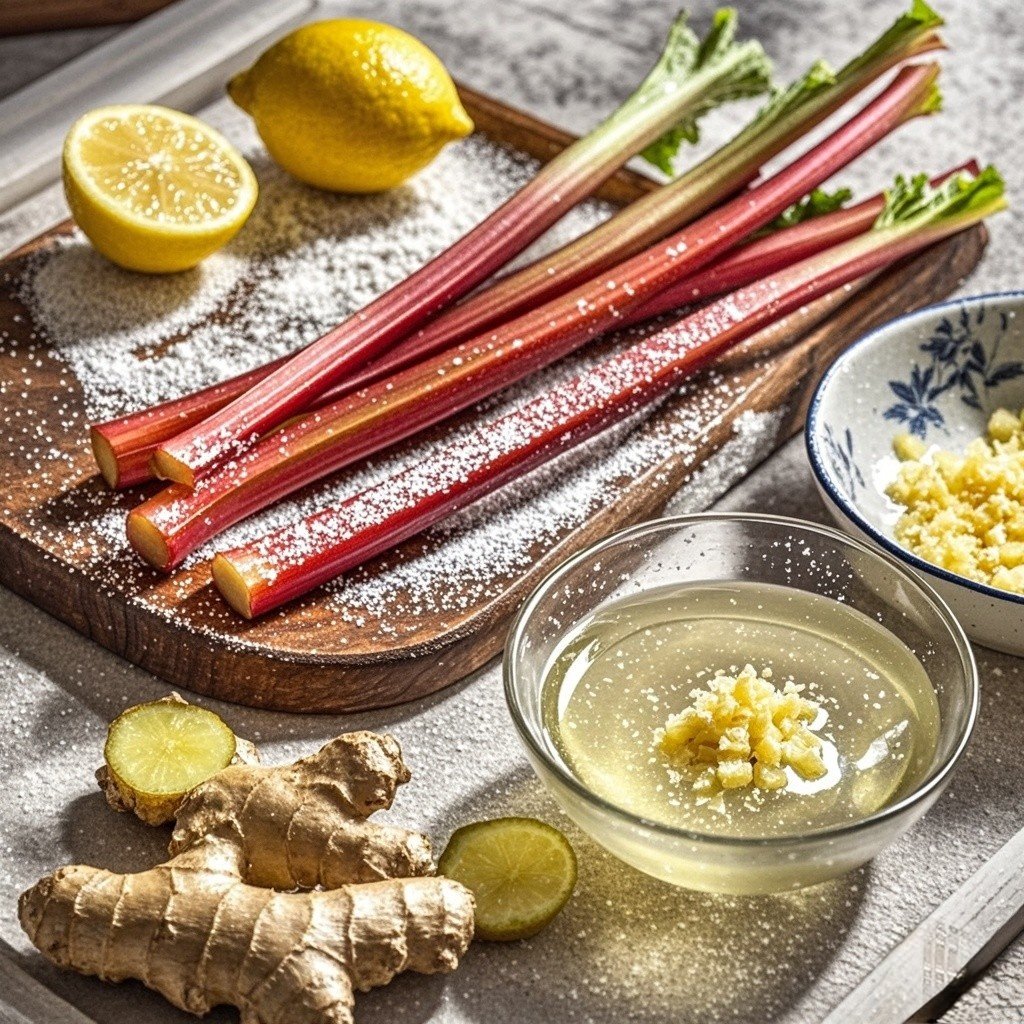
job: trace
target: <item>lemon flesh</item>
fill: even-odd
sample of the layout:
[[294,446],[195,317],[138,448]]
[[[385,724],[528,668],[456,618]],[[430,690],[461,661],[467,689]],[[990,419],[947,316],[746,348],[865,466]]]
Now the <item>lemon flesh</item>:
[[503,818],[466,825],[454,833],[439,861],[439,873],[460,882],[472,891],[476,900],[475,936],[485,940],[508,941],[530,937],[546,926],[561,910],[571,895],[577,879],[577,864],[573,849],[563,834],[551,826],[531,818]]
[[396,187],[432,161],[445,144],[467,135],[474,128],[460,101],[455,86],[439,58],[414,37],[390,25],[360,19],[334,19],[302,26],[271,46],[251,68],[232,79],[227,90],[234,101],[253,118],[257,129],[274,161],[298,179],[326,190],[356,193],[376,192]]
[[66,196],[75,221],[97,249],[110,260],[128,269],[155,273],[188,270],[230,240],[244,224],[255,203],[258,189],[254,174],[242,155],[216,131],[189,115],[158,106],[122,105],[99,108],[83,116],[70,130],[63,149],[63,175]]
[[230,764],[236,753],[236,736],[219,716],[209,710],[177,700],[159,700],[128,709],[110,724],[104,752],[106,764],[121,788],[129,790],[136,802],[150,798],[161,801],[178,800],[196,786]]

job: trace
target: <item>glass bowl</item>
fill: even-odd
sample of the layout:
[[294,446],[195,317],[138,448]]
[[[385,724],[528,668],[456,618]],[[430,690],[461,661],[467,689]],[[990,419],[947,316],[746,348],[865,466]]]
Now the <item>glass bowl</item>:
[[[936,592],[897,560],[831,528],[769,515],[708,513],[662,519],[621,531],[583,550],[549,575],[525,603],[511,629],[504,656],[504,686],[510,713],[535,772],[571,818],[595,840],[625,862],[653,876],[690,889],[737,894],[783,891],[817,883],[862,865],[916,822],[936,801],[967,744],[977,714],[979,691],[975,662],[964,632]],[[668,585],[740,580],[796,588],[837,600],[873,618],[899,638],[920,660],[936,693],[940,712],[939,738],[931,766],[906,794],[862,819],[797,835],[766,838],[741,838],[697,832],[645,819],[591,792],[568,767],[542,725],[542,692],[550,659],[564,633],[609,600]]]

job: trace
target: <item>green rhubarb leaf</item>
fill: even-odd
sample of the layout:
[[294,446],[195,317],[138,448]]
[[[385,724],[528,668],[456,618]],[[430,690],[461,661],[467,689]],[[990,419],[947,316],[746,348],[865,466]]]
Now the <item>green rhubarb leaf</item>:
[[975,175],[960,173],[937,186],[930,185],[927,174],[919,174],[912,177],[898,176],[891,188],[886,191],[886,204],[873,226],[878,229],[916,227],[966,214],[983,215],[996,212],[1006,206],[1004,181],[996,168],[990,165]]
[[818,97],[830,90],[836,83],[835,73],[825,61],[817,60],[803,76],[784,88],[777,88],[754,117],[727,145],[729,151],[743,149],[756,138],[785,125],[795,117],[800,117],[802,110]]
[[[940,47],[942,43],[937,31],[944,21],[924,0],[913,0],[910,8],[857,57],[836,73],[823,61],[816,61],[802,78],[775,92],[750,123],[711,157],[708,162],[724,163],[746,154],[752,169],[756,169],[757,161],[770,158],[837,109],[888,69],[917,54]],[[926,97],[919,113],[932,113],[942,105],[937,89]]]
[[944,19],[923,0],[912,0],[909,10],[903,14],[871,45],[839,71],[837,77],[841,83],[862,76],[873,77],[883,70],[927,50],[934,49],[942,45],[936,30],[945,24]]
[[699,140],[698,120],[711,110],[725,103],[762,94],[771,87],[771,63],[757,41],[736,42],[736,12],[729,7],[716,11],[711,28],[704,40],[700,41],[690,28],[684,14],[676,18],[659,62],[635,94],[641,101],[665,92],[682,88],[687,90],[692,96],[685,113],[672,128],[641,152],[643,157],[666,174],[672,174],[674,157],[683,142],[693,143]]
[[776,230],[792,227],[809,220],[841,209],[852,197],[853,191],[843,186],[830,193],[822,188],[815,188],[805,197],[784,211],[767,226],[767,230]]

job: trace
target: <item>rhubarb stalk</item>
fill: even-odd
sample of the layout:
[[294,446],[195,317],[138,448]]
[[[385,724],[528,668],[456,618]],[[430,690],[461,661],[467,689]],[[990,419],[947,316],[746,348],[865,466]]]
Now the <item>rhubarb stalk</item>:
[[[845,189],[830,195],[814,190],[805,202],[796,205],[775,220],[775,224],[787,224],[736,248],[708,267],[681,280],[658,294],[623,318],[626,327],[724,293],[768,276],[802,259],[856,236],[869,229],[885,206],[885,193],[880,193],[848,208],[834,208],[837,198]],[[931,185],[936,186],[960,173],[979,174],[977,162],[972,160],[932,178]]]
[[[895,65],[944,45],[937,31],[943,20],[925,3],[915,0],[913,6],[867,49],[835,75],[820,61],[801,79],[776,94],[738,136],[676,180],[618,214],[597,232],[464,300],[424,328],[324,393],[309,406],[323,405],[432,355],[527,307],[569,289],[586,247],[593,260],[587,267],[590,276],[640,250],[653,222],[660,238],[708,210],[754,178],[761,166]],[[288,357],[194,394],[91,427],[93,450],[105,479],[111,487],[127,487],[151,477],[149,461],[159,445],[217,412],[286,362]]]
[[161,445],[153,455],[156,474],[189,485],[219,462],[244,450],[259,436],[303,409],[332,385],[412,331],[493,274],[607,178],[630,156],[670,133],[677,142],[679,124],[692,136],[695,119],[719,103],[766,91],[771,66],[757,42],[734,42],[735,12],[719,10],[707,38],[701,43],[680,16],[674,25],[660,60],[635,93],[596,129],[555,156],[526,186],[446,251],[310,345],[221,410]]
[[111,488],[120,489],[136,485],[152,478],[151,459],[160,443],[207,418],[285,364],[291,357],[286,355],[269,364],[258,367],[246,373],[179,398],[91,426],[90,441],[95,460],[105,481]]
[[910,117],[937,109],[936,65],[903,68],[885,92],[807,154],[755,188],[582,287],[504,325],[484,337],[460,345],[323,408],[306,414],[201,480],[194,489],[174,484],[133,510],[127,524],[129,541],[150,564],[167,571],[220,530],[291,492],[434,423],[511,384],[614,327],[666,289],[701,268],[773,218]]
[[717,355],[771,323],[830,292],[975,223],[1004,207],[1002,180],[991,167],[976,177],[958,176],[934,190],[923,175],[909,181],[899,178],[871,232],[796,264],[772,278],[740,289],[566,382],[553,387],[515,411],[479,427],[472,435],[339,504],[278,530],[254,542],[216,555],[212,566],[215,585],[231,607],[247,618],[254,618],[304,594],[421,531],[455,511],[658,400]]
[[380,360],[380,375],[389,374],[511,318],[514,314],[564,292],[654,243],[735,193],[755,177],[760,167],[824,120],[889,69],[913,57],[944,46],[937,30],[944,22],[926,3],[915,1],[910,9],[865,51],[835,74],[820,60],[802,78],[776,94],[737,136],[695,167],[663,187],[644,196],[575,241],[469,297],[435,319]]
[[[108,486],[119,490],[152,479],[150,460],[159,443],[215,412],[289,359],[286,355],[265,366],[175,400],[91,426],[91,441],[94,457]],[[775,230],[765,238],[744,245],[701,272],[683,280],[625,318],[625,325],[640,322],[689,302],[725,291],[753,279],[750,272],[766,273],[866,229],[882,204],[880,195],[853,208],[824,214],[814,211],[820,223]],[[320,408],[388,376],[385,356],[329,390],[311,404],[310,411]]]

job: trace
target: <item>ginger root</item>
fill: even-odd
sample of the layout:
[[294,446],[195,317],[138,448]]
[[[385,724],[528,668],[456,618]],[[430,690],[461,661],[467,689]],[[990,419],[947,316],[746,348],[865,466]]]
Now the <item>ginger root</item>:
[[181,1009],[200,1015],[223,1003],[239,1008],[242,1024],[340,1024],[352,1021],[353,993],[386,984],[404,969],[428,973],[454,970],[473,936],[473,895],[456,881],[435,876],[429,841],[422,834],[365,820],[376,810],[390,806],[398,786],[410,778],[395,739],[361,731],[333,739],[316,754],[283,767],[233,764],[195,788],[178,808],[167,861],[141,873],[123,875],[80,864],[61,868],[24,893],[19,902],[19,920],[34,945],[55,964],[110,981],[138,979]]

